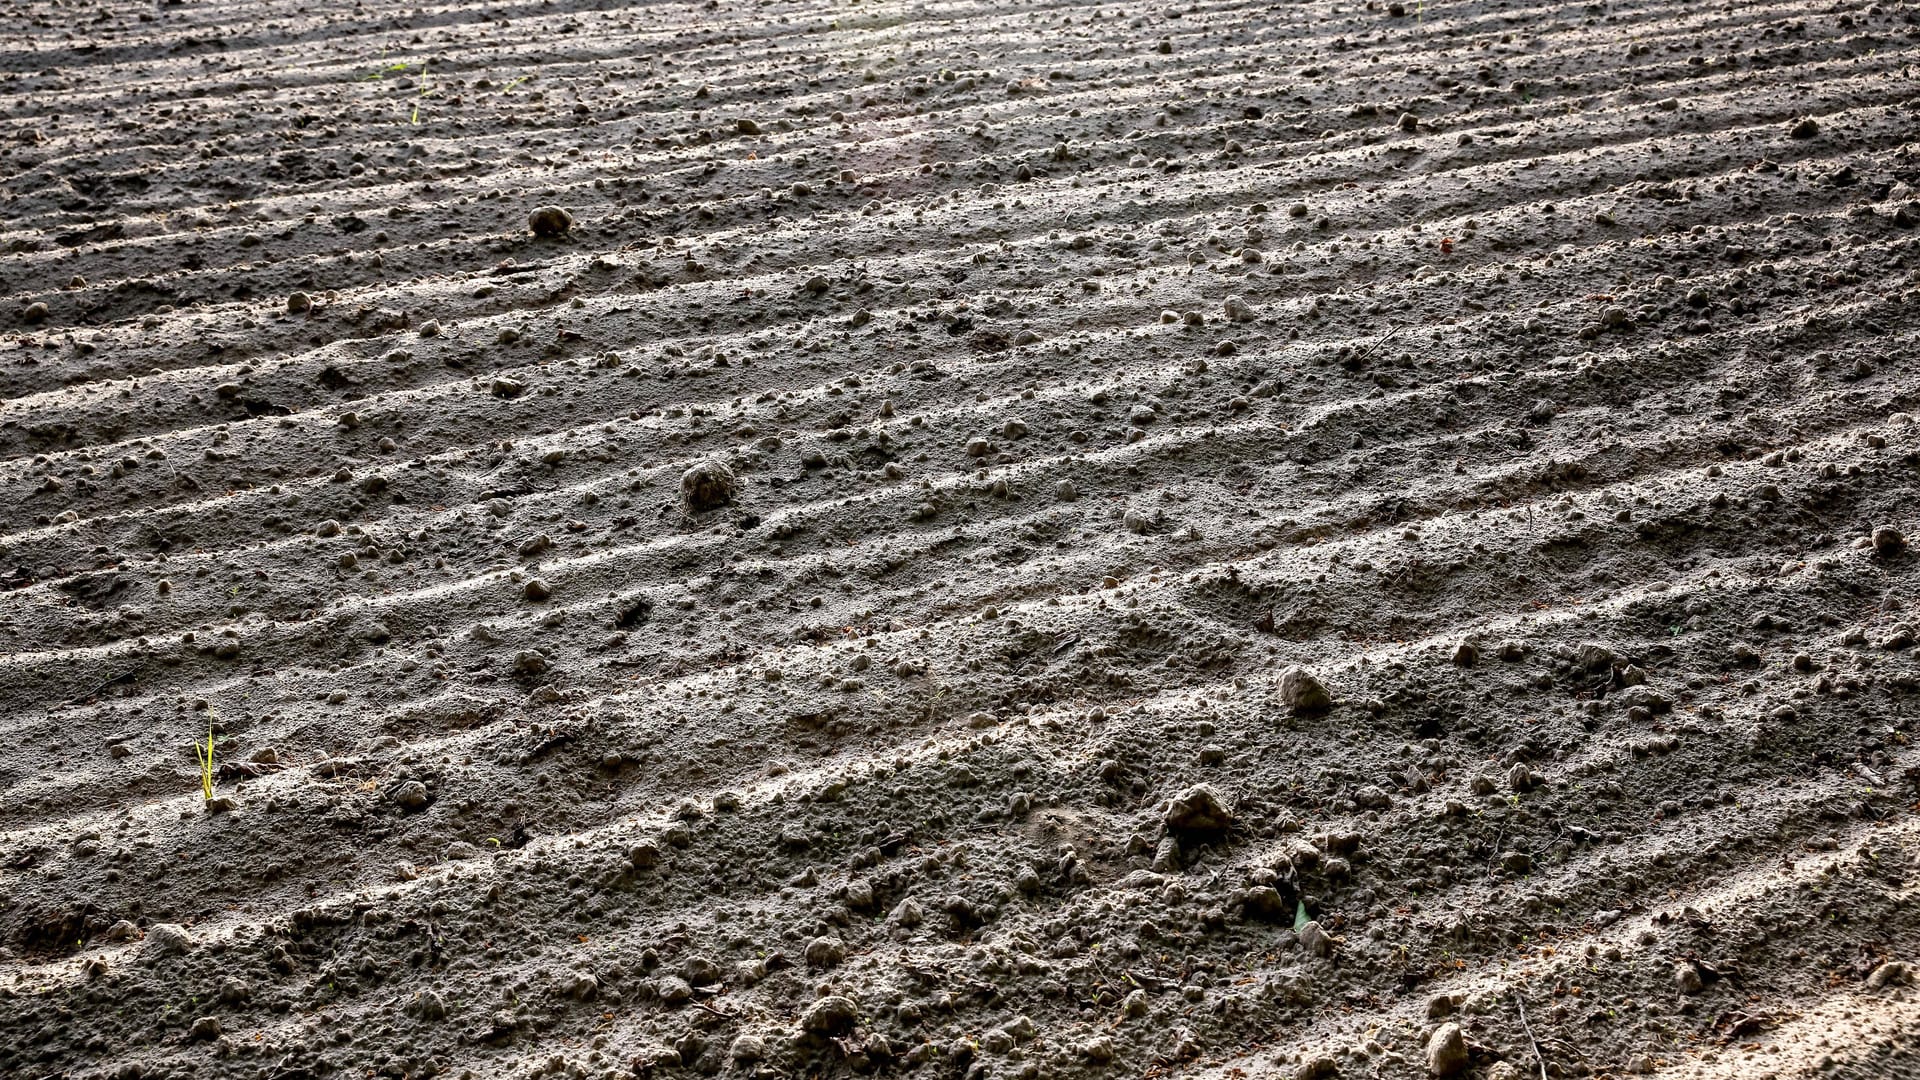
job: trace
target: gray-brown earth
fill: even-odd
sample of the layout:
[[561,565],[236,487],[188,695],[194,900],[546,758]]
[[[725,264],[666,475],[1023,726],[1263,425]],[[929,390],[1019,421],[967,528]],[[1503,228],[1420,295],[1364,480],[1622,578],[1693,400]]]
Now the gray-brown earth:
[[[1920,430],[1915,426],[1920,10],[1910,3],[812,3],[21,2],[0,30],[0,575],[0,1075],[11,1078],[908,1076],[929,1078],[1915,1075],[1920,1021],[1915,752]],[[212,734],[214,799],[203,800],[196,752]]]

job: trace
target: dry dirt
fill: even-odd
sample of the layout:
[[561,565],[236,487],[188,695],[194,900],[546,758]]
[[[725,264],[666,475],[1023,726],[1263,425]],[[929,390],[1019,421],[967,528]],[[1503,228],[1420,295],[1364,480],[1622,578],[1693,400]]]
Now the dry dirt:
[[1920,10],[1910,3],[1070,2],[343,3],[23,0],[0,30],[0,651],[0,1077],[134,1080],[632,1076],[1211,1077],[1911,1076],[1920,1071],[1920,763],[1914,752],[1920,405]]

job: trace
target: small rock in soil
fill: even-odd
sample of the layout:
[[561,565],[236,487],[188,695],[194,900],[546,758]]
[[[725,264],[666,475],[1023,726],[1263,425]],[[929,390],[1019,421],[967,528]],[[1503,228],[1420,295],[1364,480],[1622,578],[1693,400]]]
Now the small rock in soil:
[[1232,823],[1232,815],[1225,807],[1218,793],[1210,785],[1200,784],[1189,788],[1171,801],[1165,815],[1165,822],[1169,829],[1185,832],[1218,832],[1226,830]]
[[185,928],[177,924],[161,923],[151,926],[147,932],[142,955],[150,957],[174,955],[187,952],[194,947],[194,940]]
[[544,238],[555,238],[567,235],[574,225],[574,219],[568,211],[556,206],[543,206],[531,212],[528,219],[528,226],[533,235]]
[[1326,957],[1332,954],[1334,946],[1332,938],[1317,920],[1311,920],[1301,927],[1298,937],[1301,945],[1309,954],[1320,957]]
[[807,1032],[826,1035],[834,1034],[850,1029],[858,1020],[858,1007],[852,999],[838,995],[830,995],[819,999],[806,1009],[801,1018],[801,1027]]
[[708,461],[696,465],[686,471],[681,478],[681,494],[683,503],[691,510],[698,512],[713,509],[731,502],[736,497],[737,481],[732,470],[722,462]]
[[1283,671],[1279,680],[1279,691],[1282,702],[1297,713],[1308,714],[1324,712],[1332,707],[1332,697],[1327,688],[1313,675],[1302,667],[1295,665]]
[[1426,1048],[1426,1056],[1429,1073],[1438,1077],[1448,1077],[1459,1073],[1465,1069],[1468,1063],[1468,1049],[1460,1027],[1457,1023],[1445,1023],[1436,1029],[1429,1038]]

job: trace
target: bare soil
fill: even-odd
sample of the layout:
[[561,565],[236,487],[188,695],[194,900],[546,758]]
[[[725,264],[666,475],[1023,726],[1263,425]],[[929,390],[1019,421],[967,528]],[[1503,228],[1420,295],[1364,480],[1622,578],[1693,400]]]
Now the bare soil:
[[0,39],[0,1077],[106,1080],[571,1077],[1467,1077],[1920,1075],[1920,763],[1914,752],[1920,472],[1920,10],[1910,3],[1108,2],[347,3],[17,0]]

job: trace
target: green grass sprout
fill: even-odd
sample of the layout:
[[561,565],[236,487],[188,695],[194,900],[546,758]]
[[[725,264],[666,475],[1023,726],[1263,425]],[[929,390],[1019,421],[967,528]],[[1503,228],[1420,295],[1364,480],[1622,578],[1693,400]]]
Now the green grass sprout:
[[204,799],[211,801],[214,796],[214,769],[215,741],[212,717],[208,722],[207,740],[204,750],[196,744],[196,755],[201,767],[201,787]]

